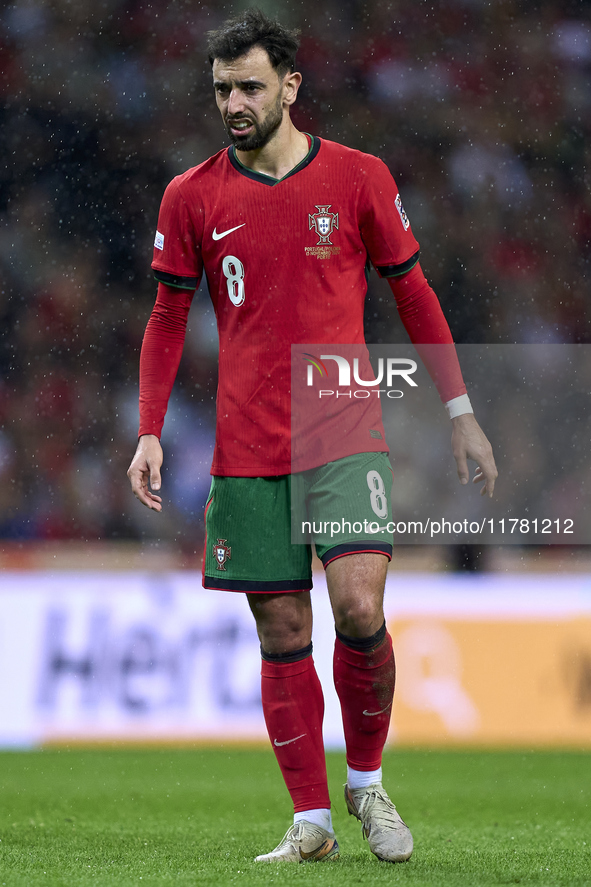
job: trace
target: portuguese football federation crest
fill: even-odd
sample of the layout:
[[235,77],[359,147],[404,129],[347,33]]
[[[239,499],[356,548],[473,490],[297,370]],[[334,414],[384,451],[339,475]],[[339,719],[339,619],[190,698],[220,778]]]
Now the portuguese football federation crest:
[[217,563],[216,566],[218,570],[226,571],[225,564],[228,559],[231,559],[231,547],[227,546],[226,541],[228,540],[218,538],[217,542],[212,545],[213,553]]
[[309,214],[309,229],[314,229],[319,237],[317,245],[332,244],[330,237],[334,229],[338,229],[338,213],[333,213],[329,212],[331,205],[322,206],[316,205],[318,212],[314,214]]

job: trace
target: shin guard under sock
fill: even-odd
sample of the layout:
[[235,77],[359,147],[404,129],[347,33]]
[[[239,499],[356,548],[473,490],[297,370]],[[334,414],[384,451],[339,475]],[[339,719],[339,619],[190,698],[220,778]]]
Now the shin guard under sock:
[[395,666],[391,638],[384,626],[375,637],[379,644],[371,649],[363,649],[365,639],[348,638],[337,632],[334,656],[334,676],[335,686],[341,705],[346,746],[347,764],[354,769],[365,771],[376,770],[381,766],[382,752],[388,735],[395,682]]
[[284,661],[289,657],[273,656],[263,652],[262,671],[262,701],[265,720],[270,740],[296,812],[318,808],[330,808],[322,730],[324,703],[322,689],[314,665],[313,659],[306,647],[304,658],[294,661]]

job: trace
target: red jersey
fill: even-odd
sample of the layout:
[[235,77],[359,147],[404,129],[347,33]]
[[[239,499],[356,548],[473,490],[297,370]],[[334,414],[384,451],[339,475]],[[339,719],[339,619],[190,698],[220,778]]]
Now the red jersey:
[[[417,263],[419,253],[392,176],[380,159],[329,141],[311,138],[308,155],[280,181],[242,166],[232,146],[173,180],[166,189],[160,212],[152,266],[159,282],[184,289],[196,289],[204,271],[217,318],[220,345],[216,440],[212,474],[240,476],[268,476],[291,472],[290,345],[304,343],[363,344],[363,312],[369,261],[384,276],[404,275]],[[368,433],[366,442],[347,434],[334,459],[362,451],[388,451],[384,440]],[[375,431],[377,418],[368,415],[367,427]]]

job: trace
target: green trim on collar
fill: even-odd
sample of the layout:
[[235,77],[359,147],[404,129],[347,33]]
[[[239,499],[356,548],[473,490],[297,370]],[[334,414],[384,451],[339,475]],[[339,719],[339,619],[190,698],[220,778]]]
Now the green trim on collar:
[[310,140],[310,146],[307,154],[300,162],[281,179],[277,179],[249,168],[242,163],[237,156],[235,147],[231,145],[228,149],[228,156],[232,165],[238,172],[246,177],[258,182],[272,187],[284,181],[304,169],[316,157],[321,145],[321,140],[317,137],[304,133]]

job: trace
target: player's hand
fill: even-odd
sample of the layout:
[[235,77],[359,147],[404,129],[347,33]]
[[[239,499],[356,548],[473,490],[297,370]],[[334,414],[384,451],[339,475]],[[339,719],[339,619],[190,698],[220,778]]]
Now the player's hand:
[[160,469],[163,461],[163,452],[158,438],[153,435],[143,435],[139,440],[136,452],[127,472],[134,495],[147,507],[158,512],[162,512],[162,499],[151,491],[159,490],[161,485]]
[[477,463],[477,467],[473,482],[477,484],[482,482],[481,495],[492,497],[496,480],[498,473],[490,443],[472,413],[467,413],[452,419],[452,450],[456,463],[459,480],[463,484],[467,484],[469,480],[469,471],[467,459],[472,459]]

